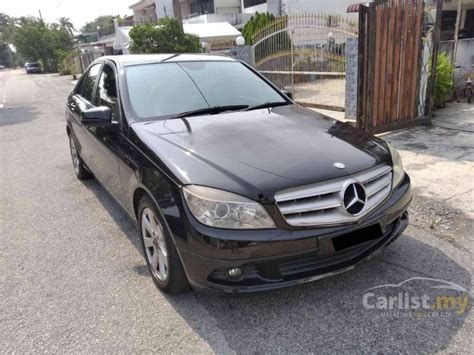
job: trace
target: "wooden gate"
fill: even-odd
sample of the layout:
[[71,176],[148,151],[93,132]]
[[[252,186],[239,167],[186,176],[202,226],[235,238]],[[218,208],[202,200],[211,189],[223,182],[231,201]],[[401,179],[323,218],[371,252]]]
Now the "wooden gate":
[[422,51],[424,47],[422,39],[423,12],[424,6],[423,0],[379,0],[367,6],[361,6],[359,13],[359,59],[358,92],[358,126],[374,133],[399,128],[425,120],[419,110],[421,106],[420,99],[425,96],[419,94],[420,86],[420,80],[427,77],[420,74],[422,70]]

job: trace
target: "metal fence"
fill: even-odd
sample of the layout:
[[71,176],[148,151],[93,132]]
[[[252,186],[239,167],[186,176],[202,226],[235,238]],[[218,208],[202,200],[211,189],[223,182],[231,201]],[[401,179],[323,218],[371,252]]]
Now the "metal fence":
[[439,47],[438,52],[440,53],[444,53],[450,58],[452,57],[454,48],[454,41],[452,40],[448,40],[450,41],[440,41],[439,43]]
[[215,54],[222,54],[229,55],[230,53],[230,49],[236,45],[235,40],[236,39],[230,38],[228,39],[223,39],[210,41],[206,42],[206,47],[204,48],[206,52],[212,53]]
[[256,33],[253,38],[254,62],[255,68],[280,88],[292,92],[296,101],[309,106],[343,110],[345,93],[345,50],[347,38],[357,37],[357,24],[347,18],[318,13],[297,13],[276,19]]

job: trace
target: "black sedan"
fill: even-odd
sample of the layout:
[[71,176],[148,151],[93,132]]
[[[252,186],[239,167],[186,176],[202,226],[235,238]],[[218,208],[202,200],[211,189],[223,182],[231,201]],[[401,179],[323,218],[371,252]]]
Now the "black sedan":
[[154,282],[162,290],[173,293],[190,288],[227,293],[262,291],[304,283],[349,270],[395,240],[408,225],[407,209],[411,199],[410,179],[403,171],[399,153],[382,140],[344,123],[337,122],[296,104],[284,93],[247,65],[228,57],[184,54],[180,55],[131,55],[100,58],[91,64],[67,100],[67,130],[74,170],[79,179],[95,177],[137,223],[140,230],[145,258]]

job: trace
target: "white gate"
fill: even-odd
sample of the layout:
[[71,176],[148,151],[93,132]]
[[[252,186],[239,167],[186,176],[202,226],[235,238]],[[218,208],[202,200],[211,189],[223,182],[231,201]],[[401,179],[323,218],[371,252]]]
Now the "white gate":
[[277,19],[262,29],[254,36],[253,41],[255,68],[281,89],[291,91],[295,100],[307,106],[320,107],[338,110],[344,110],[345,84],[345,50],[347,37],[357,37],[357,24],[343,17],[314,13],[306,13],[304,14],[294,14]]

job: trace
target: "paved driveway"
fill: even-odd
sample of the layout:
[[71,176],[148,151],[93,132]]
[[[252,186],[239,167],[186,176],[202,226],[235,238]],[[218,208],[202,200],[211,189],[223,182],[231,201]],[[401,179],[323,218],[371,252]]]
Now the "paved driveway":
[[[472,294],[472,223],[473,133],[443,128],[420,128],[389,136],[389,140],[400,147],[415,184],[412,224],[400,239],[374,259],[353,271],[311,284],[267,294],[227,298],[212,297],[191,292],[171,297],[163,294],[155,288],[148,274],[139,246],[139,236],[132,223],[120,208],[95,181],[82,183],[75,179],[70,161],[64,121],[64,102],[71,85],[69,79],[52,75],[26,75],[21,71],[0,72],[0,99],[6,98],[0,116],[0,346],[1,352],[100,352],[132,352],[145,351],[191,353],[244,353],[281,352],[285,353],[332,352],[396,352],[419,353],[439,351],[468,353],[473,347],[472,338],[474,323],[470,306],[465,312],[441,317],[418,316],[411,311],[398,316],[363,308],[362,297],[366,289],[382,284],[397,283],[412,277],[428,277],[453,282],[465,288]],[[473,115],[472,109],[466,111],[466,115]]]

